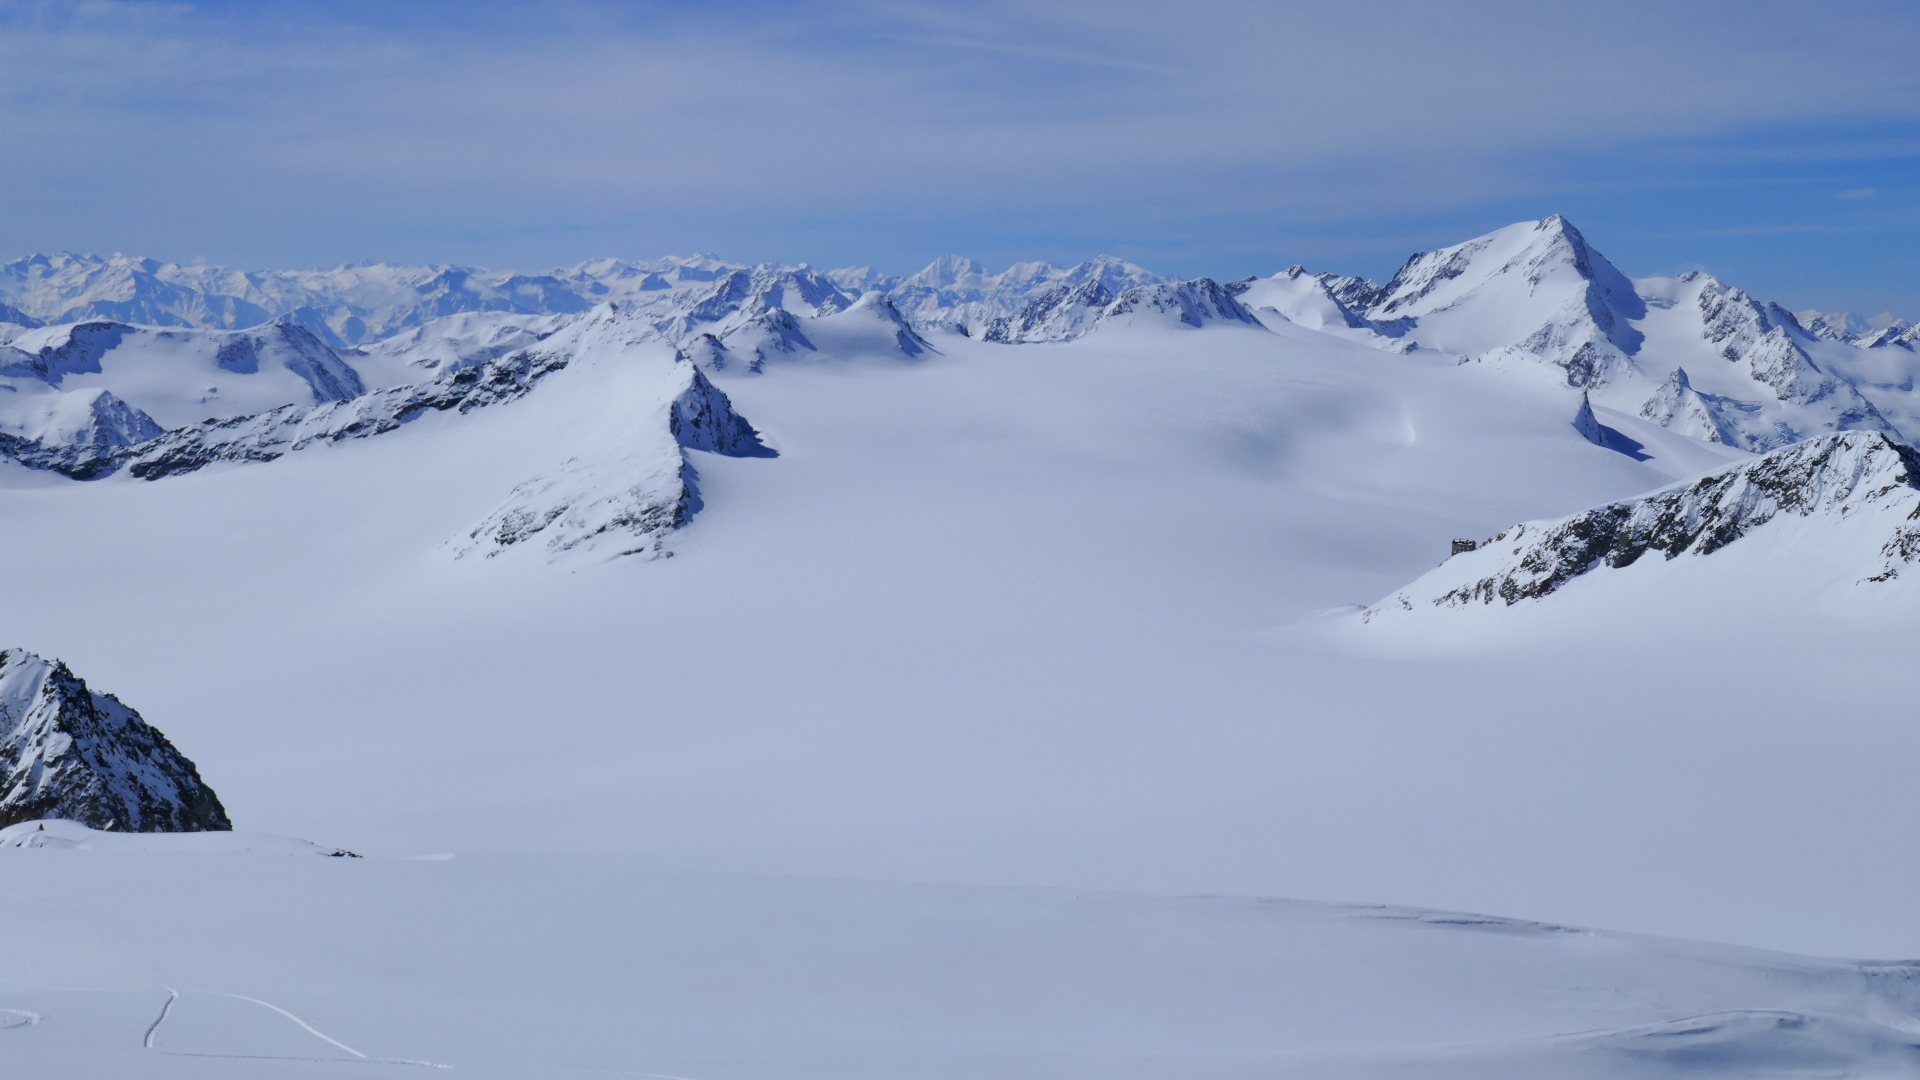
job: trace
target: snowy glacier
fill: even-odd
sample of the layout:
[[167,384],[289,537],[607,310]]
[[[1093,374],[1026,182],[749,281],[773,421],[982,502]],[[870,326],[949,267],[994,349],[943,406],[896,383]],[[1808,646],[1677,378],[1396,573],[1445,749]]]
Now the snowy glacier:
[[1113,258],[993,271],[951,256],[910,277],[687,257],[516,273],[444,266],[249,273],[121,257],[37,256],[1,265],[0,546],[11,566],[5,637],[70,662],[192,751],[239,832],[147,836],[28,820],[0,832],[0,1060],[30,1074],[110,1077],[376,1075],[750,1077],[1799,1076],[1920,1074],[1920,977],[1898,957],[1920,955],[1905,837],[1915,540],[1913,341],[1906,328],[1796,315],[1703,274],[1629,279],[1563,218],[1546,218],[1413,258],[1386,284],[1298,267],[1243,281],[1168,278]]

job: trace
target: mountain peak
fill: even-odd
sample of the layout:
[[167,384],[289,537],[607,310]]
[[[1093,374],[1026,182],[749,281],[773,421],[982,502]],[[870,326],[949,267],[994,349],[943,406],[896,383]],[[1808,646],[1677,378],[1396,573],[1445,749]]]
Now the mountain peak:
[[97,829],[142,832],[224,831],[232,828],[216,794],[202,781],[193,763],[136,713],[113,696],[94,692],[65,665],[17,648],[0,651],[0,777],[0,827],[48,817],[73,820]]
[[1407,336],[1424,346],[1474,359],[1516,350],[1565,369],[1569,385],[1590,388],[1610,380],[1639,349],[1643,337],[1629,322],[1645,317],[1646,307],[1629,279],[1594,249],[1567,218],[1557,214],[1535,221],[1516,223],[1464,243],[1414,255],[1376,295],[1365,316],[1375,322],[1416,319],[1419,326]]

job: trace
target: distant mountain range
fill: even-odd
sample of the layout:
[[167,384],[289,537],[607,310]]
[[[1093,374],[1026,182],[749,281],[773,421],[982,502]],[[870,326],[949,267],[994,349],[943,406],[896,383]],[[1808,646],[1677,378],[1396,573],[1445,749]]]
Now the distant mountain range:
[[[1581,393],[1577,428],[1597,445],[1634,454],[1633,430],[1660,429],[1700,444],[1760,454],[1830,433],[1863,432],[1920,440],[1920,329],[1892,320],[1784,310],[1703,273],[1629,280],[1563,218],[1556,215],[1413,257],[1386,283],[1293,267],[1266,278],[1173,280],[1110,256],[1069,267],[1030,261],[998,273],[951,255],[904,279],[859,269],[734,264],[705,254],[635,263],[603,258],[537,276],[450,266],[352,265],[329,270],[246,272],[117,256],[38,255],[0,265],[0,452],[25,465],[87,480],[122,470],[152,480],[224,461],[269,461],[293,450],[390,432],[418,416],[516,400],[547,375],[589,356],[646,355],[661,378],[645,392],[650,449],[596,449],[528,482],[463,541],[462,551],[493,550],[537,536],[555,553],[622,533],[621,550],[649,550],[646,538],[681,525],[698,507],[681,449],[750,455],[770,452],[711,379],[757,374],[773,363],[857,355],[911,361],[940,353],[943,333],[1028,348],[1106,334],[1237,328],[1240,332],[1327,335],[1390,353],[1430,355]],[[636,486],[618,479],[635,472],[654,478]]]
[[1049,288],[1095,282],[1112,292],[1169,279],[1108,255],[1071,267],[1027,261],[996,275],[969,259],[945,255],[914,276],[885,276],[865,268],[817,271],[807,266],[744,265],[705,254],[637,262],[604,258],[536,275],[456,266],[347,265],[327,270],[247,272],[116,255],[109,257],[62,253],[24,257],[0,265],[0,322],[39,326],[104,320],[152,326],[234,330],[276,321],[297,323],[333,347],[378,341],[449,315],[472,312],[530,315],[577,314],[608,300],[659,308],[662,301],[700,293],[703,300],[783,291],[770,306],[812,315],[827,307],[843,307],[867,291],[881,291],[919,326],[974,326],[1017,311]]

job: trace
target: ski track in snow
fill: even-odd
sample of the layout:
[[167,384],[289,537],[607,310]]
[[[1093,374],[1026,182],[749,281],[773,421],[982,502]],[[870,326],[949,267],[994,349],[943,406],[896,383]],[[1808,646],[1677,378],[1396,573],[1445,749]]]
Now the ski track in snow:
[[244,995],[221,992],[225,996],[259,1005],[282,1015],[312,1035],[362,1060],[369,1060],[368,1055],[341,1042],[323,1033],[293,1013],[278,1006],[262,1000]]
[[167,999],[156,1018],[146,1031],[143,1041],[143,1046],[148,1049],[153,1049],[155,1035],[168,1017],[173,1006],[178,999],[180,993],[169,986]]
[[[281,1015],[315,1037],[352,1055],[356,1063],[402,1065],[443,1069],[452,1069],[450,1065],[422,1060],[372,1057],[322,1032],[292,1012],[269,1002],[246,995],[220,991],[203,991],[255,1004]],[[242,1054],[156,1050],[167,1055],[227,1059],[337,1062],[343,1059],[282,1055]],[[154,1050],[154,1039],[181,995],[180,991],[170,987],[167,1000],[145,1034],[143,1047]],[[0,1008],[0,1013],[13,1013],[29,1017],[27,1024],[38,1023],[39,1015],[20,1010]]]

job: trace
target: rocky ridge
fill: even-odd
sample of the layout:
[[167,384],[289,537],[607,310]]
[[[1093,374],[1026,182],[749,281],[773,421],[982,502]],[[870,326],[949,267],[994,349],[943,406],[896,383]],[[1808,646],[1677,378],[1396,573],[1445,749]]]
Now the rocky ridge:
[[61,661],[48,661],[24,649],[0,650],[0,771],[0,828],[38,819],[68,819],[95,829],[128,832],[186,832],[230,830],[231,824],[215,792],[203,782],[195,766],[160,733],[112,695],[94,692]]
[[1240,324],[1257,327],[1263,325],[1236,297],[1232,289],[1206,277],[1187,281],[1140,285],[1114,296],[1100,282],[1088,282],[1075,286],[1059,286],[1035,299],[1020,312],[991,321],[982,335],[985,340],[1008,344],[1068,341],[1116,324],[1199,328],[1216,324]]
[[1764,531],[1779,521],[1801,519],[1819,528],[1863,530],[1875,546],[1857,570],[1858,584],[1894,581],[1920,554],[1920,451],[1882,433],[1840,433],[1810,439],[1696,480],[1638,498],[1612,503],[1557,520],[1522,523],[1487,540],[1456,543],[1456,551],[1440,567],[1367,612],[1368,619],[1384,611],[1514,604],[1548,597],[1584,574],[1627,567],[1655,553],[1665,560],[1707,556]]

